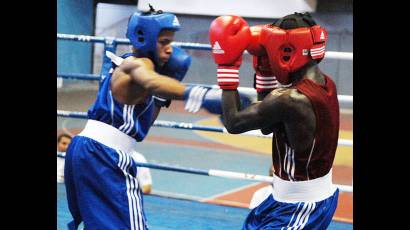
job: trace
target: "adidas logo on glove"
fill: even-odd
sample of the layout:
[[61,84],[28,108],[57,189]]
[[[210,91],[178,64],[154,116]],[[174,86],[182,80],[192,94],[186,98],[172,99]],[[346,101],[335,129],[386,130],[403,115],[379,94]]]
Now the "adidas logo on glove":
[[320,37],[321,40],[324,40],[325,38],[323,31],[322,30]]
[[212,52],[216,54],[221,54],[225,53],[224,50],[222,50],[217,40],[212,47]]

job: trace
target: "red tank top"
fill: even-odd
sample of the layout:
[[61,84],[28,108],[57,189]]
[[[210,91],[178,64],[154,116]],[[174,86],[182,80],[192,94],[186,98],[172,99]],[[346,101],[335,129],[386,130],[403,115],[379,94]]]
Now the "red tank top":
[[314,179],[326,175],[332,167],[338,143],[339,127],[339,105],[335,83],[331,78],[325,76],[325,85],[320,85],[308,79],[304,79],[297,83],[291,87],[296,89],[307,97],[312,104],[316,119],[316,131],[310,148],[302,152],[297,152],[288,145],[287,146],[286,136],[282,127],[273,134],[273,162],[276,175],[285,180],[294,181],[302,181]]

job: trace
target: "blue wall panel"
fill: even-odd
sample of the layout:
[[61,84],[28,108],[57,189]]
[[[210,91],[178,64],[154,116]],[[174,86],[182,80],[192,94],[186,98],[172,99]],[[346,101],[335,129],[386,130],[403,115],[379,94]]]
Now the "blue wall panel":
[[[92,0],[57,0],[57,32],[59,33],[89,35],[93,35],[94,19],[94,8]],[[92,73],[92,43],[57,40],[57,72],[83,73]]]

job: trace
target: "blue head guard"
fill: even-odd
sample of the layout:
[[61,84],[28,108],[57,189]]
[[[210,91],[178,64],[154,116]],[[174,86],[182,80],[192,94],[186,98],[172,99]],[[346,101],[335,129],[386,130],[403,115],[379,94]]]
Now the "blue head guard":
[[141,55],[152,58],[154,62],[157,61],[157,55],[156,48],[157,40],[158,36],[162,29],[167,29],[176,31],[180,29],[180,25],[178,20],[175,15],[170,13],[148,14],[140,12],[135,12],[131,17],[128,23],[128,26],[126,36]]

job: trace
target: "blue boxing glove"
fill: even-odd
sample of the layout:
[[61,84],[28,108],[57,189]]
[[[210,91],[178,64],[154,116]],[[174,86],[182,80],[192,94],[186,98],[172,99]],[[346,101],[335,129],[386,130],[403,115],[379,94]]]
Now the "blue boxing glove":
[[185,92],[184,91],[185,109],[186,111],[194,113],[198,112],[201,107],[205,108],[209,111],[213,111],[210,113],[222,114],[221,99],[222,94],[222,90],[218,89],[214,89],[210,87],[197,85],[195,86],[187,86]]
[[[218,88],[214,88],[206,86],[202,86],[196,85],[198,86],[187,86],[184,95],[184,100],[186,101],[185,106],[186,111],[194,113],[198,111],[201,107],[205,109],[209,112],[215,114],[221,115],[223,113],[222,108],[222,89]],[[239,93],[241,104],[241,108],[245,108],[255,101],[251,96],[244,93]]]
[[[163,75],[165,75],[173,78],[179,81],[183,80],[186,74],[191,63],[192,58],[182,49],[176,46],[173,46],[173,51],[170,58],[158,72]],[[162,98],[157,96],[154,96],[154,102],[156,106],[163,107],[169,107],[171,100]]]

